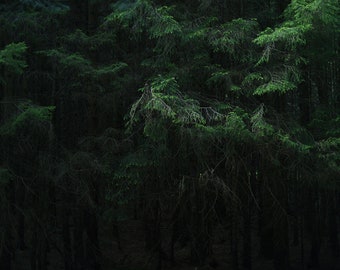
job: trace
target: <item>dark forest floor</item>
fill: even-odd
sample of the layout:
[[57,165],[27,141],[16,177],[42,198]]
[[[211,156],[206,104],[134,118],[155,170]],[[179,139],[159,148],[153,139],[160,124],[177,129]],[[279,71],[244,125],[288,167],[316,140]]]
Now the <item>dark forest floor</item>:
[[[144,248],[144,244],[143,225],[138,221],[129,221],[127,222],[122,222],[119,227],[122,250],[119,250],[117,242],[111,238],[103,236],[103,262],[105,270],[114,269],[115,264],[117,269],[126,270],[149,269],[146,263],[148,256]],[[221,231],[216,231],[213,247],[213,253],[211,257],[207,259],[206,267],[196,268],[190,264],[190,248],[187,246],[181,247],[178,243],[176,246],[175,255],[176,261],[174,266],[166,258],[163,263],[164,269],[175,270],[204,270],[215,269],[219,270],[226,269],[232,269],[232,261],[230,253],[230,244],[228,240],[223,239]],[[308,269],[308,260],[310,249],[310,245],[304,241],[304,263],[302,263],[301,256],[301,246],[300,244],[290,249],[290,262],[292,270],[297,270]],[[259,253],[259,242],[254,231],[253,238],[253,253],[252,258],[253,270],[275,270],[272,261],[260,258]],[[320,257],[320,269],[325,270],[340,270],[340,258],[336,259],[332,258],[330,248],[325,246],[328,243],[323,243],[324,245],[321,250]],[[165,239],[163,248],[166,253],[169,249],[170,243],[170,239]],[[167,228],[163,228],[163,234],[167,235]],[[240,261],[240,269],[244,269]]]
[[[100,238],[102,258],[101,257],[102,270],[145,270],[150,268],[147,262],[149,257],[144,247],[144,239],[142,222],[137,220],[131,220],[118,223],[121,246],[120,250],[117,239],[113,232],[113,228],[106,228],[106,231],[100,231]],[[220,270],[233,269],[230,253],[230,245],[228,240],[223,239],[222,232],[217,230],[215,234],[213,246],[213,254],[207,260],[206,266],[202,267],[196,267],[190,264],[190,250],[188,246],[181,247],[178,243],[176,246],[175,255],[176,261],[174,265],[165,258],[163,262],[163,269],[174,270]],[[308,267],[308,260],[310,249],[310,245],[304,240],[304,263],[302,263],[301,256],[301,246],[300,244],[290,249],[290,260],[291,270],[313,269]],[[325,240],[320,255],[320,266],[319,270],[340,270],[340,258],[335,259],[331,255],[331,251]],[[252,262],[253,270],[275,270],[272,261],[260,258],[259,253],[258,239],[254,231],[253,238],[253,243]],[[49,266],[47,270],[60,270],[64,269],[61,252],[52,247],[48,255]],[[30,270],[30,254],[27,248],[27,250],[17,252],[15,270]],[[169,253],[170,242],[168,228],[163,228],[163,235],[165,235],[163,248],[165,253]],[[243,270],[240,255],[239,270]]]

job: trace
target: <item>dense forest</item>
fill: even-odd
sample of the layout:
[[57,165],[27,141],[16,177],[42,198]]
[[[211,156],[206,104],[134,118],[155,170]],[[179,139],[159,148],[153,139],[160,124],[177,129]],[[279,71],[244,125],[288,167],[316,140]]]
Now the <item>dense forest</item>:
[[340,93],[339,50],[340,6],[338,0],[47,0],[0,0],[0,270],[151,270],[172,269],[193,270],[226,269],[237,270],[340,269]]

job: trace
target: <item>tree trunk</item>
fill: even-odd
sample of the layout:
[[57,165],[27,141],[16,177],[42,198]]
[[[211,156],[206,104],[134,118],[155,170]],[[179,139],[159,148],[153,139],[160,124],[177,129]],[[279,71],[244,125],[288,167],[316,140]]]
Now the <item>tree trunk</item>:
[[273,258],[273,245],[274,247],[273,238],[273,227],[272,222],[273,218],[272,207],[272,198],[265,186],[267,183],[265,176],[264,176],[261,192],[261,208],[259,220],[260,240],[260,253],[264,258],[271,259]]
[[329,214],[329,239],[332,252],[334,258],[338,258],[340,254],[339,253],[340,249],[339,245],[338,230],[338,225],[337,216],[338,212],[337,209],[336,194],[332,194],[330,197]]
[[230,235],[230,244],[232,260],[232,265],[234,270],[238,270],[239,268],[239,257],[238,252],[239,254],[238,241],[238,237],[239,231],[238,233],[239,224],[238,220],[237,211],[236,207],[233,207],[230,220],[231,224]]
[[308,266],[312,268],[319,268],[320,265],[319,260],[319,256],[321,247],[320,224],[320,218],[318,213],[319,203],[320,198],[319,197],[319,193],[316,188],[310,190],[307,197],[306,206],[305,220],[306,228],[311,244],[310,256],[309,259]]
[[308,124],[311,118],[311,111],[310,107],[311,91],[310,79],[309,77],[310,73],[307,69],[304,73],[304,81],[299,85],[300,97],[299,103],[300,113],[300,121],[302,125],[304,125]]
[[315,77],[315,83],[317,87],[318,95],[320,104],[324,106],[328,106],[329,104],[329,89],[327,83],[327,76],[325,76],[325,69],[321,64],[318,66],[318,70],[317,70],[314,75]]
[[273,237],[274,243],[273,249],[274,251],[274,265],[276,270],[285,270],[289,268],[289,236],[288,227],[287,204],[287,196],[286,177],[279,174],[274,184],[273,191],[273,196],[276,198],[273,198],[275,207],[273,207],[273,218],[272,222],[274,223]]
[[4,235],[3,244],[0,250],[1,254],[0,255],[0,269],[12,270],[12,265],[13,249],[11,243],[11,239],[10,232],[7,230],[5,230]]
[[[148,262],[150,266],[149,266],[151,270],[158,270],[162,269],[162,260],[161,253],[162,255],[161,238],[161,221],[160,204],[158,196],[154,194],[158,194],[159,191],[157,187],[159,185],[155,182],[154,187],[148,187],[148,194],[153,194],[152,196],[156,196],[156,198],[147,199],[146,204],[144,210],[144,217],[145,239],[145,247],[148,252],[150,257]],[[151,186],[152,184],[146,184]]]
[[87,234],[86,251],[86,256],[88,260],[88,266],[89,266],[91,270],[99,270],[101,269],[100,260],[99,261],[100,256],[100,252],[98,236],[98,223],[96,213],[91,209],[92,210],[87,209],[85,212],[85,229]]
[[63,248],[64,254],[64,269],[67,270],[73,270],[72,256],[71,243],[70,229],[69,218],[69,214],[68,206],[66,206],[62,211],[62,236],[63,244],[64,250]]
[[74,238],[73,240],[74,260],[74,266],[75,270],[79,270],[83,269],[85,260],[84,251],[84,239],[83,235],[84,229],[84,224],[83,209],[80,207],[76,207],[76,209],[73,213],[72,218],[73,216],[74,228],[73,234]]
[[251,206],[251,202],[247,205],[248,208],[244,214],[243,221],[243,230],[244,228],[243,237],[243,265],[245,269],[247,269],[251,270],[252,268],[252,240],[251,235],[252,231],[251,224],[251,215],[252,211]]
[[24,185],[20,182],[17,182],[16,194],[17,210],[17,222],[18,242],[18,247],[21,251],[22,250],[26,249],[25,238],[25,214],[24,216],[25,197],[26,193]]

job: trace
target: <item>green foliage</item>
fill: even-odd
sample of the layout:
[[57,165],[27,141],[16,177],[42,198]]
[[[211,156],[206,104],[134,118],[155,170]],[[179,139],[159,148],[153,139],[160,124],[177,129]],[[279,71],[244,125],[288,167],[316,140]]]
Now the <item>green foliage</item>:
[[91,69],[90,66],[90,61],[79,54],[77,53],[73,53],[75,54],[66,55],[62,55],[62,53],[59,57],[60,59],[60,63],[62,67],[62,68],[68,71],[71,71],[87,72]]
[[149,33],[149,38],[153,39],[157,39],[168,36],[174,34],[178,34],[181,32],[181,28],[179,24],[170,13],[172,8],[167,6],[163,6],[158,8],[153,6],[151,2],[147,0],[138,0],[134,3],[130,3],[126,4],[125,1],[118,1],[114,6],[117,10],[107,18],[107,23],[114,22],[119,22],[125,27],[131,27],[135,34],[142,33],[142,31],[147,30]]
[[166,6],[165,6],[155,9],[155,14],[151,15],[155,17],[155,21],[152,24],[151,28],[149,29],[150,33],[150,38],[154,39],[158,39],[169,35],[176,34],[180,34],[181,32],[181,28],[179,24],[174,18],[174,17],[169,14],[171,12],[171,8]]
[[104,92],[105,90],[100,87],[100,84],[95,83],[100,80],[116,78],[120,73],[120,72],[128,67],[128,64],[121,62],[117,62],[107,65],[97,66],[89,59],[77,52],[75,53],[69,53],[62,50],[52,49],[53,50],[40,51],[39,54],[43,54],[52,59],[58,63],[58,67],[61,73],[68,76],[73,75],[71,83],[69,81],[69,86],[74,86],[78,88],[81,84],[81,80],[85,79],[89,81],[98,87]]
[[12,43],[8,45],[2,50],[0,52],[0,66],[3,66],[8,70],[17,74],[21,74],[23,71],[27,66],[26,62],[23,58],[23,54],[26,52],[27,48],[26,44],[23,42],[19,42],[21,43]]
[[328,137],[340,137],[340,116],[336,115],[328,110],[330,109],[328,108],[323,108],[321,107],[316,110],[313,114],[312,119],[309,124],[309,128],[312,130],[315,135],[316,138],[320,139],[324,139]]
[[255,73],[251,73],[246,76],[245,77],[242,82],[242,86],[246,87],[249,86],[256,84],[255,85],[263,81],[264,79],[263,75],[261,73],[257,72]]
[[[333,0],[319,1],[321,0],[313,0],[309,1],[303,0],[294,0],[285,11],[286,20],[274,29],[268,28],[261,32],[252,42],[264,48],[262,55],[255,66],[266,64],[272,67],[279,63],[286,68],[270,72],[270,79],[262,85],[257,87],[253,94],[261,95],[266,93],[275,92],[285,93],[296,88],[302,79],[299,71],[300,67],[307,64],[307,59],[303,56],[308,55],[308,61],[313,61],[320,58],[320,51],[316,46],[313,60],[310,53],[314,51],[314,48],[306,48],[306,44],[316,45],[314,38],[326,32],[331,33],[332,37],[337,30],[338,32],[339,20],[338,16],[339,8]],[[331,52],[335,48],[329,47],[326,51]]]
[[234,57],[239,56],[238,52],[242,49],[246,49],[250,42],[253,35],[255,34],[258,27],[256,20],[236,19],[228,23],[222,25],[217,28],[213,28],[208,34],[209,43],[210,43],[214,51],[228,53]]
[[275,30],[268,28],[264,31],[260,33],[258,37],[253,41],[260,46],[265,46],[269,44],[282,43],[287,47],[285,49],[294,50],[299,46],[306,44],[306,33],[314,30],[320,23],[335,27],[339,26],[339,21],[338,16],[339,8],[333,0],[306,0],[293,0],[286,10],[285,12],[285,16],[288,20],[283,23],[280,27],[275,28]]
[[[257,72],[245,78],[243,84],[250,85],[252,80],[254,82],[256,87],[254,93],[256,95],[261,95],[274,92],[282,93],[283,94],[296,89],[298,84],[301,82],[301,78],[299,66],[306,61],[300,56],[296,55],[296,51],[298,47],[306,43],[305,34],[311,27],[310,25],[304,25],[294,26],[290,22],[274,30],[268,29],[259,34],[259,36],[253,41],[258,45],[266,47],[255,66],[266,65],[271,65],[272,67],[269,72],[267,68],[265,72]],[[276,47],[282,48],[287,51],[283,53],[277,50]],[[276,69],[276,62],[281,62]]]
[[261,106],[256,109],[250,120],[252,125],[252,132],[261,137],[273,135],[275,131],[272,125],[268,124],[265,120],[264,118],[265,108],[263,104]]
[[53,50],[38,52],[59,61],[62,73],[63,72],[81,73],[90,72],[91,70],[91,61],[85,58],[80,54],[78,53],[69,54],[65,52],[55,49],[51,49]]
[[[154,121],[154,118],[157,114],[164,118],[170,120],[174,123],[181,125],[188,125],[198,123],[205,123],[205,120],[201,112],[198,102],[185,96],[180,93],[178,84],[174,77],[170,77],[158,76],[151,82],[151,86],[147,85],[142,89],[143,93],[140,99],[132,105],[129,116],[128,126],[131,128],[132,124],[138,121],[141,115],[145,119]],[[158,113],[154,115],[155,111]]]
[[126,63],[122,62],[118,62],[107,66],[100,67],[96,69],[93,70],[93,75],[100,78],[100,77],[110,75],[115,75],[122,70],[128,67],[128,66]]
[[279,78],[272,79],[267,83],[256,88],[256,89],[254,92],[255,95],[263,95],[263,94],[275,92],[284,93],[288,92],[288,91],[296,89],[297,85],[292,82],[283,78],[277,77]]
[[311,153],[309,152],[313,149],[314,145],[311,145],[305,144],[291,137],[291,135],[283,132],[284,131],[280,131],[277,135],[278,140],[282,145],[285,149],[294,151],[295,153],[305,155],[305,156]]
[[179,86],[175,78],[173,77],[164,77],[160,75],[159,75],[152,81],[151,86],[153,92],[164,93],[164,94],[173,95],[179,94]]
[[320,141],[317,146],[319,150],[318,155],[322,163],[321,164],[325,167],[321,168],[326,171],[328,173],[334,173],[335,175],[339,175],[340,171],[340,138],[338,137],[336,138],[332,137],[328,138],[328,139]]
[[288,51],[289,49],[293,50],[297,48],[298,46],[306,44],[305,35],[306,32],[312,29],[312,25],[310,24],[296,25],[292,22],[287,22],[280,27],[275,29],[268,28],[259,34],[259,35],[255,40],[254,38],[254,43],[261,46],[267,46],[271,45],[273,46],[277,43],[282,43]]
[[340,10],[339,3],[335,0],[293,0],[288,7],[285,12],[285,16],[286,18],[301,24],[303,23],[318,22],[318,18],[324,23],[337,28],[338,32],[339,20],[338,15]]
[[0,128],[0,135],[14,135],[17,131],[17,130],[22,128],[23,126],[30,125],[31,122],[38,122],[42,123],[51,122],[52,114],[55,108],[54,106],[49,106],[45,107],[41,106],[35,106],[28,102],[29,103],[24,103],[19,106],[20,112],[18,115],[14,116],[10,119],[3,125]]
[[59,38],[60,41],[63,42],[65,48],[67,48],[71,51],[76,51],[82,54],[86,54],[90,52],[94,52],[98,53],[101,49],[113,47],[116,41],[116,36],[115,32],[105,28],[101,26],[101,30],[91,35],[86,34],[83,30],[77,29],[73,32]]
[[211,77],[207,80],[207,84],[210,85],[218,83],[230,83],[230,72],[226,71],[219,71],[212,73]]
[[142,38],[145,33],[147,33],[148,38],[156,41],[156,45],[153,50],[158,56],[163,57],[173,54],[177,39],[180,37],[182,30],[181,26],[171,14],[172,7],[167,6],[155,7],[149,0],[138,0],[133,3],[125,3],[125,1],[120,1],[114,5],[115,10],[106,20],[106,24],[115,26],[119,25],[126,30],[129,29],[134,38],[138,40]]
[[239,116],[237,112],[231,112],[227,115],[225,127],[226,135],[231,139],[239,143],[243,143],[247,142],[251,139],[251,135],[249,130],[248,129],[246,124],[240,115]]

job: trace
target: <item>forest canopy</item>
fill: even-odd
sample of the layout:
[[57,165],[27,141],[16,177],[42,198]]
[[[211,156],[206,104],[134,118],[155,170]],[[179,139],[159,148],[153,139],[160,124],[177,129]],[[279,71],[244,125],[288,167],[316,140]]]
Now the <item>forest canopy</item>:
[[0,5],[0,210],[0,269],[44,270],[167,269],[338,269],[340,264],[339,230],[340,188],[340,127],[339,52],[340,6],[338,0],[162,0],[1,0]]

